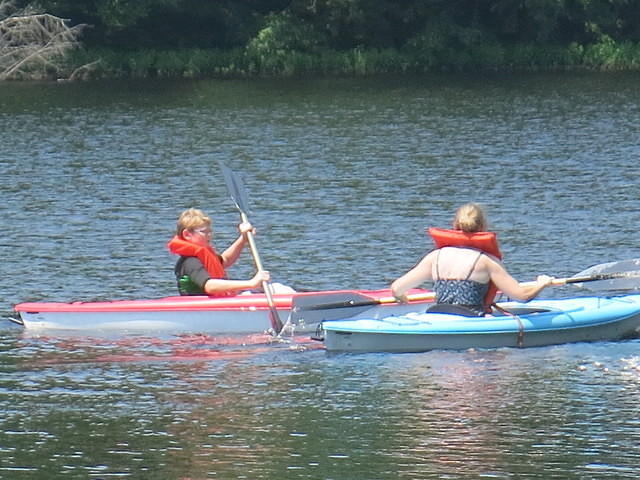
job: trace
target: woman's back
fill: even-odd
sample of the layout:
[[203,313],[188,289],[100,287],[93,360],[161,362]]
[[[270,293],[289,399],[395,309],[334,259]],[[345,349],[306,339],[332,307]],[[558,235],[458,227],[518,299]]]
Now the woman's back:
[[448,280],[470,280],[476,282],[485,284],[489,282],[490,278],[489,272],[486,266],[487,255],[480,251],[475,249],[463,247],[445,247],[430,253],[433,255],[431,276],[433,280],[447,279]]

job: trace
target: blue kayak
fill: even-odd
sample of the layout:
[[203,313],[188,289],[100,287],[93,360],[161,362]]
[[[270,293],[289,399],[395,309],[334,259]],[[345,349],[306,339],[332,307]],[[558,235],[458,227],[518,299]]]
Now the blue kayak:
[[325,345],[328,351],[362,352],[420,352],[435,349],[454,349],[516,347],[533,347],[565,343],[624,339],[637,336],[640,331],[640,294],[609,297],[581,297],[562,299],[536,299],[526,303],[516,302],[499,303],[500,307],[508,312],[482,317],[466,317],[452,314],[436,313],[414,313],[377,319],[331,320],[322,323]]

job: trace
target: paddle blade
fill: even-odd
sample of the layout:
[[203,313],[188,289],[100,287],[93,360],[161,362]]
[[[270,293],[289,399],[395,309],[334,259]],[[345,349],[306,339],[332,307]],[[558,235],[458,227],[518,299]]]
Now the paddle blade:
[[307,326],[317,324],[323,321],[348,318],[363,312],[378,304],[376,300],[370,297],[354,292],[336,292],[334,293],[312,294],[302,294],[294,296],[292,300],[291,323],[295,326],[303,325]]
[[239,176],[223,163],[219,161],[219,165],[223,175],[228,191],[238,210],[245,213],[249,212],[248,194],[242,180]]
[[275,335],[279,335],[283,328],[283,323],[281,320],[277,311],[274,306],[274,308],[270,308],[269,315],[269,320]]
[[614,262],[610,262],[596,265],[576,274],[572,278],[590,277],[601,278],[596,280],[583,283],[575,283],[576,286],[583,287],[588,287],[593,289],[626,290],[640,289],[640,258]]

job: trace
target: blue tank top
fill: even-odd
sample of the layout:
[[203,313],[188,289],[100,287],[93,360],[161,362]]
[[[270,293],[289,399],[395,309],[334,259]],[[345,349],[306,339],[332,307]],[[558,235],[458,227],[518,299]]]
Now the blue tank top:
[[434,283],[434,289],[436,296],[436,300],[438,304],[446,304],[463,306],[482,316],[485,312],[484,299],[489,288],[489,283],[482,283],[471,280],[469,278],[473,272],[478,261],[483,254],[481,251],[476,258],[466,278],[462,280],[458,279],[440,279],[438,269],[439,251],[436,260],[436,272],[437,278]]

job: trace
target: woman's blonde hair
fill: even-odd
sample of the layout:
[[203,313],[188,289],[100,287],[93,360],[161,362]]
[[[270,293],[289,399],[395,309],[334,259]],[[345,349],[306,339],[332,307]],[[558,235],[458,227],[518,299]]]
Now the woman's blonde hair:
[[484,212],[481,206],[475,203],[468,203],[458,208],[455,215],[453,223],[453,228],[457,230],[461,230],[468,233],[473,233],[487,230],[487,224]]
[[192,230],[204,227],[210,227],[212,222],[210,218],[202,210],[194,208],[190,208],[182,212],[177,222],[176,234],[181,237],[184,230]]

